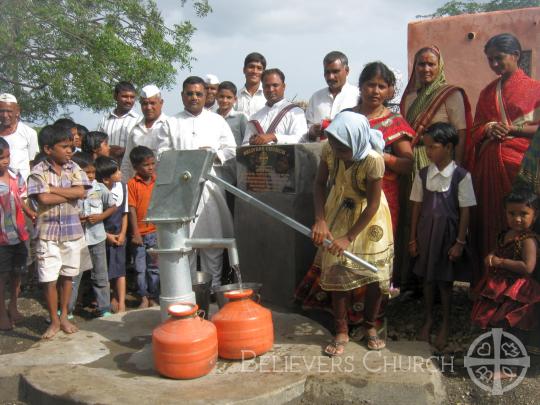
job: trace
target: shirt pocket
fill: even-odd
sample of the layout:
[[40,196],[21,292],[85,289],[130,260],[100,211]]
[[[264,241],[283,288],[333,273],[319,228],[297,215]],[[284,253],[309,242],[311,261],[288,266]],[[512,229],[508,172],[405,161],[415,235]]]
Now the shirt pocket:
[[90,199],[88,202],[88,215],[97,214],[101,214],[103,211],[103,204],[101,200],[99,199]]

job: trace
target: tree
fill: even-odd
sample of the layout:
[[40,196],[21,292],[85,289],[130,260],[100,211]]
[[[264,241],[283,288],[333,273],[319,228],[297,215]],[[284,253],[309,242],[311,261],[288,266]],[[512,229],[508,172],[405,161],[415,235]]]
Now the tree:
[[[169,88],[173,85],[176,73],[175,64],[183,68],[189,67],[191,58],[190,40],[196,29],[190,21],[183,21],[170,27],[165,24],[154,0],[0,0],[0,92],[9,92],[17,96],[26,119],[44,119],[52,117],[60,108],[73,104],[98,112],[110,107],[112,100],[111,94],[114,84],[120,80],[130,80],[137,86],[153,83],[161,87]],[[193,6],[198,17],[205,17],[212,10],[207,0],[193,0]],[[179,6],[184,6],[187,0],[178,0]]]
[[458,15],[463,14],[472,14],[476,13],[512,9],[516,9],[540,6],[540,0],[492,0],[488,2],[482,2],[484,3],[469,0],[461,1],[452,0],[436,10],[433,14],[422,16],[416,16],[419,18],[433,18]]

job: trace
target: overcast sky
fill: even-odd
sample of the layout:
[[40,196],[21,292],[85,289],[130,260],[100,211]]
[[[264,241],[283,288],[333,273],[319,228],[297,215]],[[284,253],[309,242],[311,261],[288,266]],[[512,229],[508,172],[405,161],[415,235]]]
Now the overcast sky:
[[[216,74],[220,80],[231,80],[240,88],[245,83],[242,71],[244,55],[256,50],[266,57],[269,67],[279,67],[286,75],[286,98],[298,100],[308,100],[312,93],[325,85],[322,73],[322,60],[325,54],[333,50],[340,50],[348,56],[351,70],[348,81],[356,83],[363,65],[371,61],[380,60],[403,73],[403,81],[407,81],[407,24],[415,20],[417,15],[430,14],[447,1],[443,0],[272,0],[209,0],[214,11],[205,18],[200,19],[193,15],[190,0],[183,9],[180,0],[156,0],[167,24],[177,23],[188,18],[198,28],[191,43],[194,59],[191,72],[179,69],[174,89],[164,91],[164,113],[171,115],[181,111],[180,84],[190,74],[203,76],[208,73]],[[72,109],[74,119],[93,130],[101,115]]]

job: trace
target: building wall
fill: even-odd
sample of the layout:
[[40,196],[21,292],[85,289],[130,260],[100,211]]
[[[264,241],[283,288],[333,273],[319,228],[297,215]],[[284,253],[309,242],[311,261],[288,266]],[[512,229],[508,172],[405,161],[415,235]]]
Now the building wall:
[[492,36],[506,32],[513,34],[518,38],[525,53],[525,60],[529,60],[530,76],[540,81],[540,64],[538,58],[540,43],[540,7],[533,8],[464,15],[411,22],[408,26],[408,42],[409,76],[411,72],[414,55],[419,48],[434,44],[440,48],[444,59],[446,76],[448,83],[463,87],[468,94],[474,112],[479,93],[487,84],[496,79],[496,75],[490,69],[483,51],[484,45]]

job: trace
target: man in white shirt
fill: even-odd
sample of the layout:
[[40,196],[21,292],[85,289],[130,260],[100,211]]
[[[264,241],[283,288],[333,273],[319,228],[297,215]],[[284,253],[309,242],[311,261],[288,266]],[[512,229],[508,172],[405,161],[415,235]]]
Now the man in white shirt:
[[20,172],[25,181],[30,173],[30,161],[34,159],[39,150],[36,131],[31,128],[20,121],[20,109],[16,97],[8,93],[4,93],[0,95],[0,135],[8,142],[10,149],[10,167]]
[[116,108],[112,111],[104,116],[98,126],[97,130],[108,134],[108,142],[111,148],[111,156],[117,159],[122,159],[125,149],[128,135],[139,120],[139,115],[133,109],[136,97],[136,91],[134,86],[129,82],[121,81],[114,87],[114,98],[116,102]]
[[348,58],[342,52],[336,51],[332,51],[326,55],[323,61],[324,77],[328,86],[319,90],[313,94],[309,101],[306,111],[306,117],[309,129],[308,137],[311,141],[315,140],[323,135],[321,124],[323,120],[331,120],[342,110],[356,106],[359,98],[359,88],[347,82],[347,77],[349,73]]
[[[182,99],[185,109],[170,120],[170,131],[167,137],[163,139],[159,149],[159,153],[169,150],[186,150],[207,149],[216,152],[214,168],[221,167],[226,161],[235,157],[236,151],[236,142],[229,126],[223,117],[204,108],[206,95],[205,82],[201,77],[192,76],[183,81]],[[190,237],[197,238],[217,238],[232,237],[233,233],[232,217],[226,203],[224,191],[212,182],[206,181],[194,221],[190,227]],[[201,270],[212,275],[212,287],[218,287],[221,283],[223,249],[200,249]],[[191,254],[190,260],[192,274],[196,271],[196,254]]]
[[288,144],[299,143],[307,132],[307,126],[304,111],[299,107],[285,99],[285,77],[282,71],[278,69],[269,69],[264,71],[262,78],[264,95],[267,101],[265,106],[256,113],[251,116],[242,145],[262,145],[271,143]]
[[154,85],[147,85],[141,90],[140,99],[140,103],[143,116],[138,121],[129,134],[127,140],[124,156],[121,164],[122,180],[127,183],[134,173],[129,157],[131,150],[136,146],[145,146],[151,149],[157,157],[158,153],[158,148],[162,139],[169,133],[169,128],[168,117],[162,113],[163,101],[161,97],[160,89]]
[[245,85],[240,91],[235,107],[235,111],[243,112],[248,118],[265,106],[266,100],[264,96],[261,80],[261,76],[267,65],[265,57],[262,54],[254,52],[247,55],[244,61],[243,72],[245,76]]
[[213,112],[217,112],[218,108],[218,104],[216,100],[218,89],[220,82],[217,76],[208,73],[205,77],[206,99],[204,107],[208,110]]

